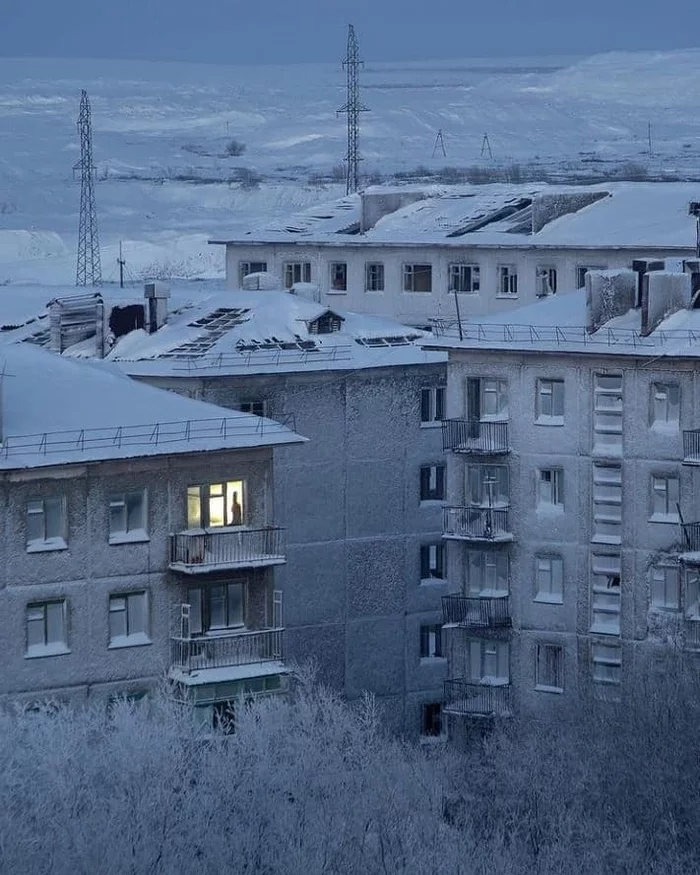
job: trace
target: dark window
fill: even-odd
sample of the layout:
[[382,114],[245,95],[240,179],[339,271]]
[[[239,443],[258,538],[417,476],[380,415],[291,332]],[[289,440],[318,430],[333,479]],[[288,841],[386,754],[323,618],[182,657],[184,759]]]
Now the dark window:
[[432,266],[429,264],[414,264],[410,265],[405,265],[403,273],[404,277],[403,284],[403,290],[406,292],[423,292],[428,293],[432,291]]
[[442,735],[443,730],[442,725],[442,708],[441,703],[430,703],[422,705],[421,714],[421,735],[435,737]]
[[441,634],[442,629],[440,625],[422,625],[420,628],[420,658],[431,658],[442,657]]
[[445,578],[445,544],[439,541],[438,543],[421,545],[420,551],[421,575],[421,580],[436,579],[441,580]]
[[433,465],[429,466],[422,466],[420,470],[420,500],[425,501],[434,500],[439,501],[444,500],[445,470],[444,465]]
[[373,292],[383,292],[385,287],[384,274],[384,267],[383,263],[366,263],[366,291]]
[[425,423],[432,422],[438,422],[444,420],[445,398],[445,387],[421,389],[421,422]]
[[334,262],[330,264],[330,287],[332,291],[347,291],[347,264],[343,262],[343,263]]
[[266,404],[265,400],[246,400],[239,403],[238,409],[242,412],[251,414],[262,417],[266,416]]

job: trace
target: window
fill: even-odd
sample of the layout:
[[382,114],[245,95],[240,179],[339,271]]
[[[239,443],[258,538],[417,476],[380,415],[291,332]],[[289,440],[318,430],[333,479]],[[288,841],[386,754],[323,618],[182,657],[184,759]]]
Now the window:
[[654,426],[666,427],[676,432],[679,428],[680,410],[680,390],[678,384],[653,383],[651,387],[650,424]]
[[445,494],[445,465],[430,465],[420,467],[420,501],[440,501],[444,500]]
[[66,504],[64,496],[39,499],[30,499],[27,504],[27,548],[29,552],[36,551],[66,548]]
[[384,269],[383,263],[367,263],[365,266],[365,287],[367,292],[383,292],[385,288]]
[[425,544],[420,546],[421,580],[445,580],[445,546],[443,542],[432,544]]
[[244,486],[241,480],[229,481],[203,485],[189,486],[187,490],[187,523],[188,529],[242,525],[245,519],[244,506]]
[[606,268],[602,266],[578,266],[576,269],[576,288],[580,289],[585,287],[585,276],[590,271],[606,270]]
[[700,620],[700,571],[696,568],[686,568],[685,585],[685,611],[686,617],[696,620]]
[[347,291],[347,264],[344,262],[330,262],[330,290],[343,292]]
[[425,388],[421,390],[421,424],[439,423],[444,419],[445,409],[445,387],[436,387],[434,388]]
[[146,491],[143,489],[120,493],[111,494],[109,501],[109,543],[117,543],[135,540],[145,540],[147,536],[147,514]]
[[466,384],[466,403],[467,419],[483,421],[503,421],[508,419],[508,386],[507,381],[494,378],[468,378]]
[[288,289],[298,283],[311,283],[311,262],[288,262],[283,265],[284,287]]
[[609,465],[593,464],[593,528],[592,541],[599,543],[617,544],[621,543],[622,488],[622,474],[620,465]]
[[441,703],[429,703],[421,705],[421,736],[428,737],[439,737],[443,735],[442,707]]
[[538,266],[536,270],[536,294],[539,296],[544,296],[557,293],[557,269],[552,266]]
[[469,550],[467,554],[466,573],[466,589],[469,596],[484,597],[501,597],[507,595],[509,591],[509,558],[507,553],[503,551]]
[[499,283],[498,292],[498,296],[509,297],[514,297],[518,295],[518,285],[517,268],[513,265],[503,265],[498,268]]
[[480,269],[478,264],[451,264],[449,267],[449,280],[448,291],[452,293],[460,293],[475,294],[479,292],[480,286]]
[[470,506],[491,507],[509,507],[509,489],[508,466],[502,465],[483,465],[477,464],[467,466],[466,476],[467,480],[466,485],[467,502]]
[[147,593],[142,591],[129,593],[110,595],[109,600],[109,625],[110,647],[119,647],[150,643],[149,632],[148,605]]
[[592,645],[591,653],[592,657],[592,672],[594,681],[601,683],[614,684],[620,684],[621,680],[621,649],[620,645],[603,644],[596,643]]
[[562,423],[564,418],[564,380],[540,379],[537,384],[537,407],[536,414],[538,424],[549,424]]
[[591,631],[605,634],[620,635],[621,584],[621,564],[619,555],[595,555],[591,556],[591,600],[592,614]]
[[623,408],[622,383],[622,374],[596,374],[594,384],[594,451],[599,454],[617,456],[622,454]]
[[188,599],[190,607],[190,632],[194,635],[241,627],[244,623],[244,587],[242,583],[229,583],[224,582],[192,587],[188,591]]
[[678,513],[680,481],[677,475],[651,475],[651,490],[652,510],[651,521],[676,523],[680,521]]
[[651,603],[653,607],[676,611],[680,609],[680,579],[678,566],[660,565],[652,567],[651,578]]
[[260,399],[242,400],[238,405],[238,410],[241,412],[247,413],[262,417],[266,416],[267,406],[267,401]]
[[420,630],[420,658],[439,658],[443,656],[441,642],[441,633],[442,629],[441,625],[421,625]]
[[535,560],[535,600],[548,603],[563,603],[563,559],[559,556],[536,555]]
[[250,261],[239,261],[239,286],[243,287],[243,279],[248,275],[254,273],[267,272],[267,263],[262,261],[258,262]]
[[468,650],[468,676],[470,681],[480,683],[509,684],[509,645],[507,641],[503,641],[488,639],[470,639]]
[[563,509],[564,501],[564,473],[562,469],[539,469],[537,472],[537,504],[538,508],[551,508],[553,507]]
[[67,629],[67,603],[63,600],[58,600],[39,603],[27,604],[26,622],[27,630],[27,656],[41,656],[58,654],[68,652]]
[[404,265],[403,272],[403,288],[404,292],[411,292],[430,293],[432,290],[432,265],[428,264],[414,264],[410,265]]
[[563,692],[563,670],[564,652],[561,646],[549,644],[538,644],[536,652],[536,689],[541,691],[558,692]]

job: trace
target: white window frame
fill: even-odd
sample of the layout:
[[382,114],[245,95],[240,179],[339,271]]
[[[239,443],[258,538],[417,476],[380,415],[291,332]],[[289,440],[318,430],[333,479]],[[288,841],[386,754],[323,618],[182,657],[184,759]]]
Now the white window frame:
[[619,554],[601,554],[593,553],[591,557],[591,625],[590,629],[593,634],[619,636],[621,632],[621,597],[622,593],[621,578],[621,558]]
[[[68,608],[66,599],[51,599],[41,602],[28,603],[26,607],[26,657],[30,658],[57,655],[69,652],[68,641]],[[57,634],[52,634],[52,627],[56,623],[60,628]],[[31,640],[40,636],[42,640]]]
[[421,427],[440,427],[445,417],[446,388],[443,386],[438,387],[429,387],[421,389]]
[[385,290],[385,268],[383,262],[367,262],[365,265],[365,291],[371,293],[383,293]]
[[651,514],[649,518],[649,522],[669,523],[678,524],[680,520],[678,513],[678,506],[680,502],[680,476],[676,474],[652,474],[650,483],[651,499]]
[[542,425],[562,425],[564,421],[565,398],[564,391],[565,383],[563,379],[542,378],[537,380],[537,396],[536,423]]
[[535,554],[535,593],[534,600],[537,602],[553,604],[563,604],[564,569],[563,558],[558,555]]
[[[421,582],[432,582],[437,581],[444,582],[446,578],[446,556],[445,543],[442,541],[435,543],[420,545],[420,576]],[[423,573],[427,570],[427,576]]]
[[553,295],[557,293],[557,267],[553,265],[538,265],[536,268],[536,293],[538,296]]
[[[26,549],[28,553],[67,549],[67,524],[66,501],[65,496],[53,496],[41,498],[30,498],[27,503],[27,534]],[[32,538],[33,530],[36,536]]]
[[510,565],[508,552],[500,550],[467,550],[466,555],[465,574],[466,572],[465,589],[469,596],[484,598],[496,598],[508,596],[510,587]]
[[283,272],[284,288],[289,289],[298,283],[311,283],[311,261],[289,261],[283,263]]
[[480,267],[478,263],[452,263],[448,265],[448,292],[460,294],[478,294],[480,290]]
[[650,387],[650,423],[651,427],[663,428],[675,432],[679,431],[680,421],[680,387],[678,383],[663,383],[653,382]]
[[564,472],[562,468],[542,468],[537,470],[537,509],[553,509],[564,510]]
[[668,564],[666,565],[660,564],[652,567],[651,573],[650,602],[652,607],[657,610],[680,611],[680,566]]
[[[404,293],[417,294],[429,294],[433,292],[432,281],[433,267],[431,263],[425,262],[416,262],[403,264],[403,281],[402,288]],[[428,288],[416,289],[417,279],[428,277]]]
[[613,685],[621,685],[622,650],[620,644],[613,643],[592,642],[591,649],[592,676],[594,683]]
[[[486,508],[490,507],[494,509],[510,507],[510,496],[509,465],[493,465],[476,463],[467,465],[465,474],[466,478],[465,491],[467,499],[465,503],[469,506]],[[494,485],[490,502],[487,483],[489,479]],[[473,492],[473,486],[478,486],[478,501]],[[495,490],[500,481],[501,494]]]
[[[334,261],[329,263],[329,288],[328,290],[330,294],[343,294],[347,292],[348,288],[348,267],[347,262]],[[342,281],[340,286],[335,284]],[[342,275],[342,280],[337,279]]]
[[497,297],[508,298],[514,298],[518,297],[518,274],[516,265],[498,265],[498,286]]
[[[190,484],[187,488],[186,496],[187,502],[187,519],[188,529],[210,529],[233,528],[245,526],[247,517],[247,498],[246,481],[242,478],[225,478],[208,483]],[[223,524],[216,522],[212,523],[211,516],[212,502],[222,499]],[[199,504],[199,525],[194,524],[192,511],[195,501]],[[234,510],[234,497],[240,508]],[[214,491],[217,487],[222,487],[222,492]],[[236,521],[239,516],[241,521]]]
[[[469,638],[467,642],[468,666],[468,677],[470,682],[488,685],[497,685],[501,686],[510,684],[510,650],[508,641],[499,639]],[[495,673],[491,672],[492,667],[496,669]]]
[[[194,636],[210,636],[217,637],[228,632],[244,629],[247,610],[247,582],[243,580],[229,580],[225,579],[199,585],[191,585],[188,589],[188,600],[190,607],[190,634]],[[220,601],[226,615],[226,623],[212,622],[214,595],[215,588],[222,590]],[[239,588],[239,594],[233,605],[238,604],[240,612],[234,615],[229,588]]]
[[483,377],[480,380],[480,421],[506,421],[509,415],[508,398],[508,382],[497,378]]
[[239,287],[243,287],[243,281],[245,277],[253,273],[267,272],[267,262],[261,261],[242,260],[238,262],[239,283]]
[[[109,648],[114,649],[133,646],[138,646],[151,643],[150,632],[149,605],[148,594],[145,590],[110,594],[108,607],[109,621]],[[123,623],[125,630],[123,634],[116,627],[116,623]]]
[[[148,541],[148,509],[147,492],[144,488],[118,493],[112,493],[109,497],[109,544],[115,544],[130,543]],[[136,496],[140,497],[141,509],[141,525],[129,529],[129,504]],[[120,509],[123,513],[123,528],[114,527],[114,516]]]
[[446,658],[443,651],[442,630],[442,624],[421,624],[419,635],[420,640],[419,651],[421,660],[427,659],[432,661]]
[[622,468],[620,464],[609,464],[593,463],[593,493],[592,497],[593,505],[593,530],[591,540],[595,543],[617,545],[621,544],[622,522]]
[[560,694],[564,692],[564,649],[562,645],[542,642],[538,642],[536,646],[535,663],[535,687],[536,691],[548,692]]

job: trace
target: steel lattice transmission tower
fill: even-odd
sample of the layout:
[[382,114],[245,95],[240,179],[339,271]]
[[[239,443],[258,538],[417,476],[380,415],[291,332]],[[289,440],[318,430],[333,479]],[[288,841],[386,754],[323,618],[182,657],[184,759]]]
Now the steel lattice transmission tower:
[[347,114],[347,145],[346,168],[346,194],[358,191],[360,179],[359,165],[361,159],[359,153],[359,113],[369,109],[360,102],[359,71],[363,64],[359,57],[359,46],[355,35],[354,26],[350,23],[348,30],[347,55],[343,63],[347,76],[347,103],[337,111]]
[[98,285],[102,284],[101,264],[94,190],[95,178],[95,167],[93,159],[92,140],[91,111],[87,91],[82,89],[79,116],[77,124],[80,140],[81,156],[76,168],[80,170],[81,180],[80,214],[79,221],[76,280],[76,286]]

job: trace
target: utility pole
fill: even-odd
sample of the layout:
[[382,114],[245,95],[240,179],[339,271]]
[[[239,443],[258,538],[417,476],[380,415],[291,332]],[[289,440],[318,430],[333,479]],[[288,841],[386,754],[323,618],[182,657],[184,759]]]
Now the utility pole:
[[119,256],[117,260],[119,267],[119,276],[120,288],[124,288],[124,268],[126,263],[123,257],[122,250],[122,240],[119,243]]
[[439,129],[437,133],[432,155],[433,159],[438,151],[439,149],[442,153],[443,157],[446,157],[446,151],[442,129]]
[[81,174],[81,188],[76,277],[76,286],[100,285],[102,280],[97,220],[94,191],[95,175],[95,167],[93,159],[91,117],[91,111],[87,91],[82,89],[79,116],[77,124],[80,140],[81,155],[78,164]]
[[648,148],[649,156],[651,157],[653,156],[652,139],[652,127],[650,119],[648,122]]
[[359,46],[355,35],[354,26],[350,23],[348,31],[347,53],[343,65],[347,75],[347,100],[344,106],[340,108],[337,113],[347,113],[347,145],[346,168],[346,195],[358,191],[360,180],[359,165],[361,160],[359,152],[359,113],[369,110],[360,102],[359,71],[363,64],[359,57]]

